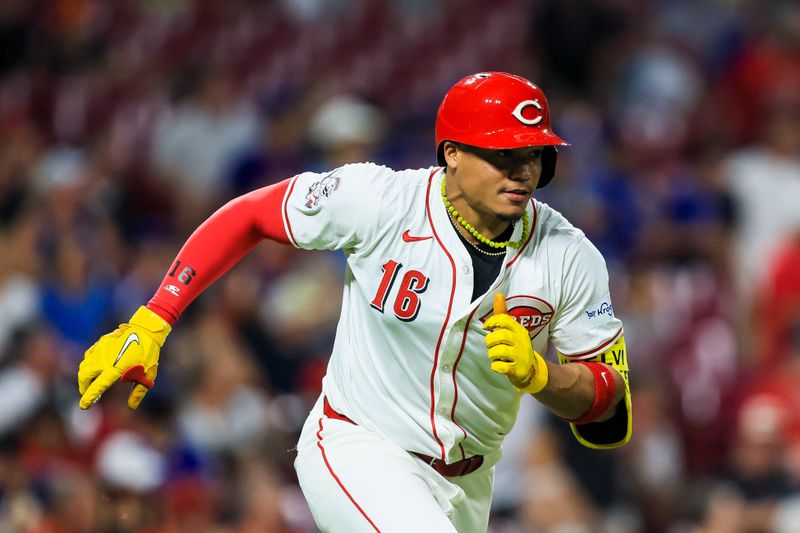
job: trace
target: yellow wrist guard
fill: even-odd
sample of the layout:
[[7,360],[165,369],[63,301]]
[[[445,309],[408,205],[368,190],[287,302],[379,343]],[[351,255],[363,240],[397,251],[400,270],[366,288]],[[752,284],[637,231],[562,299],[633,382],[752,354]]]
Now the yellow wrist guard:
[[166,337],[171,331],[171,326],[159,315],[144,306],[140,306],[131,318],[129,324],[134,326],[138,326],[149,331],[153,338],[157,343],[159,347],[163,347]]

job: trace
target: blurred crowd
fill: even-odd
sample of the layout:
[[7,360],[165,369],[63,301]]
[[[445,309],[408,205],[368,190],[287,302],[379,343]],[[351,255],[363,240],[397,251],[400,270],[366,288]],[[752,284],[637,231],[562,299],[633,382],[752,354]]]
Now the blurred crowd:
[[600,453],[580,448],[565,425],[528,400],[498,468],[491,533],[787,533],[800,531],[800,4],[790,0],[492,0],[0,0],[0,532],[305,533],[317,531],[294,478],[292,449],[301,424],[319,392],[339,310],[344,264],[338,253],[302,252],[267,241],[201,296],[182,316],[162,353],[158,383],[135,413],[125,407],[126,386],[114,387],[91,411],[79,411],[76,372],[84,349],[148,301],[179,248],[195,226],[231,197],[307,170],[324,170],[352,161],[374,161],[398,169],[434,165],[433,127],[437,105],[450,84],[480,69],[516,72],[540,83],[550,100],[556,132],[573,144],[559,153],[557,177],[538,197],[562,212],[602,250],[609,265],[616,314],[624,320],[632,368],[635,437],[621,450]]

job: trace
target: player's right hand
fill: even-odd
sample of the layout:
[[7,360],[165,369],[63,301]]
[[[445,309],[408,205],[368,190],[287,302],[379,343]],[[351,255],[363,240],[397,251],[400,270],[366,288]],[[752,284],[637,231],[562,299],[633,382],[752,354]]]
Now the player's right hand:
[[135,383],[128,400],[128,406],[132,409],[136,409],[147,392],[153,385],[156,376],[160,350],[167,336],[171,330],[171,326],[157,314],[142,306],[136,312],[128,323],[121,324],[116,330],[103,336],[85,352],[83,360],[80,364],[78,374],[79,391],[81,395],[80,409],[88,409],[99,399],[101,395],[117,381],[126,381]]

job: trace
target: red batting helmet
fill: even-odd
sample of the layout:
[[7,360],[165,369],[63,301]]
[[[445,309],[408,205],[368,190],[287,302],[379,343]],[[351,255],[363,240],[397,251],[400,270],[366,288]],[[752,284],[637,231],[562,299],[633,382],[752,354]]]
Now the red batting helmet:
[[557,153],[555,146],[565,146],[570,145],[552,132],[549,108],[545,95],[539,87],[522,77],[502,72],[484,72],[467,76],[454,85],[445,95],[438,109],[436,128],[437,161],[441,167],[445,165],[443,143],[447,140],[488,149],[510,149],[535,146],[545,146],[542,158],[542,173],[537,188],[542,188],[550,182],[554,175]]

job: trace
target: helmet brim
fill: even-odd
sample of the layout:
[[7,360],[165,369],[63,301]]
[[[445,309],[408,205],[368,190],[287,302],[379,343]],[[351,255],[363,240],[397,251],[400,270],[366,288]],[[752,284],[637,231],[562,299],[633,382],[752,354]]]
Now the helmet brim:
[[527,130],[519,131],[498,130],[498,131],[488,133],[483,136],[473,138],[472,142],[464,143],[489,149],[510,149],[540,146],[571,146],[568,142],[551,132],[542,130],[534,131]]
[[445,139],[440,142],[437,148],[437,162],[441,167],[446,165],[444,157],[443,146],[446,141],[456,142],[487,149],[500,150],[542,146],[571,146],[571,144],[553,133],[540,130],[535,132],[525,131],[510,132],[503,130],[500,130],[477,137],[473,137],[470,142],[457,139]]

